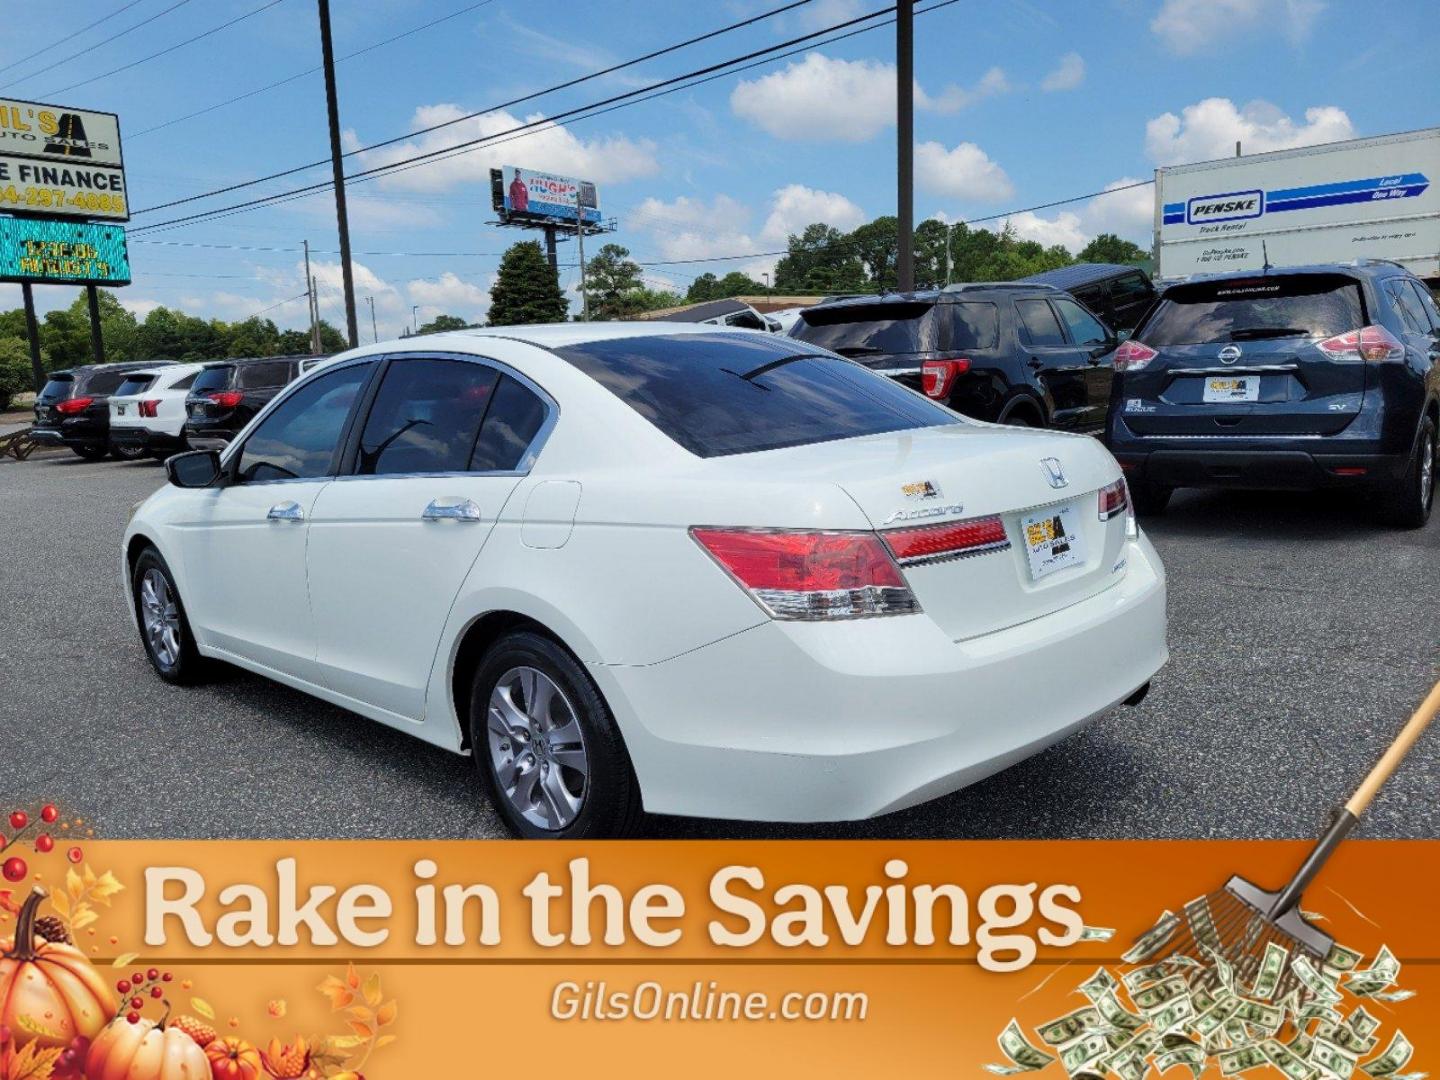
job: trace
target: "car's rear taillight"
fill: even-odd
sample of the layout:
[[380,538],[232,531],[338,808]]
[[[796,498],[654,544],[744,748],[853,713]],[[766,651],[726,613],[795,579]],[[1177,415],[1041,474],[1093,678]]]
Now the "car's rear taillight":
[[970,371],[971,361],[967,358],[955,357],[925,360],[922,366],[922,389],[926,396],[936,399],[948,398],[957,377]]
[[57,412],[63,415],[73,415],[83,412],[92,405],[94,401],[93,397],[85,396],[70,399],[56,404],[55,408]]
[[1128,492],[1125,480],[1122,478],[1099,490],[1099,520],[1107,521],[1125,510],[1129,504]]
[[1318,343],[1317,347],[1333,360],[1353,360],[1382,361],[1403,360],[1405,355],[1403,344],[1383,326],[1371,325],[1360,329],[1334,336]]
[[921,610],[888,550],[875,533],[772,531],[695,527],[690,532],[703,549],[775,619],[816,621],[914,613]]
[[1007,548],[1011,545],[998,515],[964,521],[913,528],[886,530],[879,534],[901,565],[908,566],[969,556]]
[[1113,354],[1113,367],[1116,372],[1140,370],[1146,366],[1158,355],[1157,351],[1137,340],[1131,339],[1120,344]]
[[220,391],[207,394],[208,399],[226,409],[232,409],[238,406],[243,399],[243,393],[236,391]]
[[158,408],[161,402],[158,400],[143,400],[139,402],[139,416],[146,418],[156,418],[158,415]]

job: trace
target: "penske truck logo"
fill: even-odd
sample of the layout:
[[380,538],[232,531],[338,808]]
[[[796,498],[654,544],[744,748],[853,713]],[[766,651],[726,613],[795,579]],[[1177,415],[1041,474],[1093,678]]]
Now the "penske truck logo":
[[1264,213],[1264,191],[1258,190],[1226,193],[1221,195],[1203,196],[1189,200],[1186,210],[1186,222],[1192,224],[1208,223],[1259,217]]
[[1254,218],[1289,211],[1300,211],[1324,207],[1418,197],[1428,189],[1430,182],[1426,174],[1418,173],[1394,174],[1285,189],[1236,191],[1197,196],[1185,202],[1164,203],[1162,217],[1164,225],[1203,225]]

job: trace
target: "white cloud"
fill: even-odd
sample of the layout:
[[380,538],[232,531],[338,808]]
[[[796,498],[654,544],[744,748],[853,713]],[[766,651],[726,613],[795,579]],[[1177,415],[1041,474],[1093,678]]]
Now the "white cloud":
[[[446,271],[435,279],[413,279],[406,284],[405,290],[412,303],[420,307],[419,316],[421,322],[428,321],[441,313],[459,316],[472,324],[482,322],[490,306],[490,289],[462,279],[452,272]],[[493,274],[489,279],[493,284]]]
[[1041,89],[1046,92],[1067,91],[1075,89],[1083,84],[1086,72],[1085,62],[1077,52],[1070,52],[1061,58],[1056,68],[1044,77],[1041,83]]
[[[795,140],[860,142],[872,138],[894,122],[896,109],[896,66],[875,60],[842,60],[814,52],[780,70],[753,80],[740,80],[730,97],[732,111],[776,137]],[[1011,89],[1002,69],[991,67],[971,89],[952,85],[933,96],[916,84],[915,101],[917,108],[940,113],[950,113]]]
[[[1050,217],[1028,211],[982,225],[998,233],[1008,222],[1019,239],[1036,241],[1046,246],[1059,244],[1076,255],[1096,236],[1102,233],[1111,233],[1148,248],[1153,224],[1153,186],[1144,184],[1135,188],[1136,178],[1122,177],[1106,185],[1104,191],[1114,193],[1095,197],[1076,209],[1060,210]],[[947,215],[939,214],[941,220],[950,220]]]
[[1357,133],[1346,111],[1334,106],[1316,106],[1306,110],[1304,123],[1299,124],[1273,104],[1257,99],[1239,108],[1228,98],[1212,97],[1185,107],[1179,116],[1168,112],[1147,121],[1145,139],[1147,154],[1159,164],[1187,163],[1232,156],[1237,139],[1247,154],[1311,145],[1354,138]]
[[925,142],[917,145],[915,151],[915,174],[917,184],[923,189],[934,194],[958,199],[993,201],[1010,197],[1013,193],[1013,185],[1002,167],[990,159],[986,153],[973,143],[962,142],[949,151],[939,142]]
[[1167,0],[1151,22],[1150,29],[1172,51],[1183,56],[1198,53],[1227,38],[1243,35],[1252,36],[1267,29],[1277,30],[1293,45],[1303,41],[1325,5],[1318,0]]
[[[537,123],[522,136],[508,137],[503,143],[483,144],[471,150],[385,176],[378,182],[391,190],[444,191],[463,185],[481,185],[488,191],[490,169],[518,159],[537,170],[584,177],[602,185],[655,174],[659,168],[652,140],[614,136],[585,140],[534,113],[522,119],[502,110],[467,119],[435,132],[360,155],[367,169],[393,163],[416,155],[449,148],[474,139],[498,135],[525,123]],[[459,105],[448,104],[422,105],[415,110],[411,125],[418,129],[457,119],[467,113]],[[359,144],[354,132],[348,132],[346,141],[353,147]]]
[[1053,218],[1044,218],[1031,211],[1025,211],[994,222],[987,222],[984,227],[999,232],[1008,224],[1019,239],[1037,242],[1047,247],[1060,244],[1073,253],[1077,252],[1089,242],[1090,236],[1083,230],[1080,216],[1075,212],[1061,211]]
[[132,297],[120,292],[117,297],[122,307],[132,313],[141,322],[148,316],[150,312],[164,305],[163,302],[139,297]]
[[809,224],[823,222],[843,231],[848,231],[867,221],[864,211],[849,199],[841,194],[809,188],[799,184],[790,184],[772,193],[771,208],[761,231],[762,241],[783,246],[787,237],[793,233],[799,233]]

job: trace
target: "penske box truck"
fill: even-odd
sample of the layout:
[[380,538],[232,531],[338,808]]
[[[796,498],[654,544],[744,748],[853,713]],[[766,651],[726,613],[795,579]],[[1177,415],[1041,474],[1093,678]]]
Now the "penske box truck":
[[1307,264],[1379,258],[1400,263],[1435,287],[1440,280],[1440,127],[1424,130],[1156,169],[1155,248],[1157,275],[1172,279],[1201,274]]

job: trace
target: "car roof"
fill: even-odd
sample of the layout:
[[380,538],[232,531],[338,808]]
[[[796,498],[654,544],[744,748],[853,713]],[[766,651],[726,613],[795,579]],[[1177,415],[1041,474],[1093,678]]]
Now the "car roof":
[[1063,289],[1075,288],[1136,272],[1144,273],[1143,268],[1129,264],[1077,263],[1045,271],[1022,278],[1022,282],[1051,285]]
[[59,375],[68,375],[87,374],[103,370],[129,372],[152,367],[170,366],[176,362],[168,360],[151,360],[147,361],[121,361],[112,363],[79,365],[53,370],[47,373],[47,378]]
[[397,349],[445,351],[447,346],[456,351],[470,352],[477,347],[477,342],[489,338],[502,338],[519,341],[546,349],[562,348],[604,340],[696,334],[723,334],[776,336],[764,331],[720,327],[710,324],[655,321],[539,324],[476,328],[415,336],[365,347],[364,353],[393,352]]
[[832,311],[849,307],[872,307],[889,303],[956,303],[990,294],[1021,295],[1042,295],[1053,294],[1054,288],[1049,285],[1020,282],[979,282],[953,284],[940,288],[848,296],[824,301],[820,304],[800,309],[801,314],[819,310]]
[[1241,270],[1210,274],[1198,274],[1170,284],[1166,289],[1184,285],[1256,278],[1262,276],[1288,276],[1310,274],[1339,274],[1362,278],[1379,279],[1393,277],[1416,277],[1412,272],[1401,264],[1386,260],[1366,259],[1346,262],[1310,264],[1294,266],[1274,267],[1264,270]]

